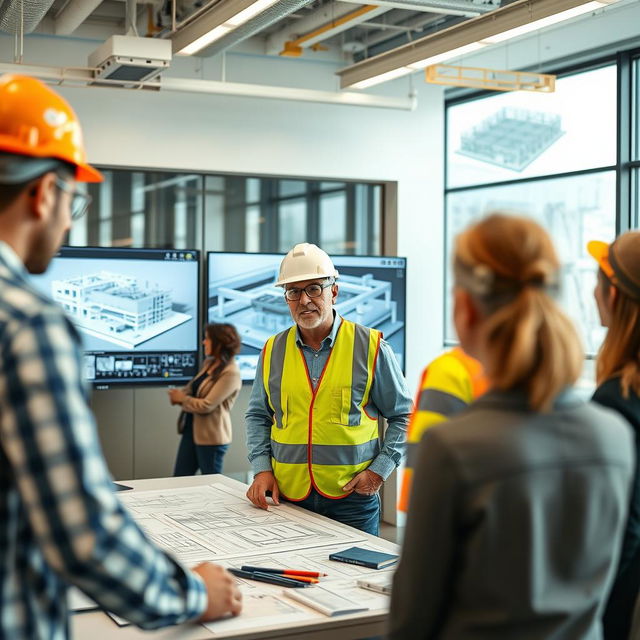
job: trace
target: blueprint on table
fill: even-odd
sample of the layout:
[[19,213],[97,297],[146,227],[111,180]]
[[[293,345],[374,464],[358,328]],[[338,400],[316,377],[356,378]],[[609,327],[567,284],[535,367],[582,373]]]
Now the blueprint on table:
[[365,535],[325,521],[318,521],[317,516],[304,513],[285,504],[265,511],[252,506],[242,491],[216,484],[197,487],[144,491],[119,496],[151,539],[188,566],[202,561],[238,557],[246,558],[250,556],[276,552],[314,548],[363,540]]

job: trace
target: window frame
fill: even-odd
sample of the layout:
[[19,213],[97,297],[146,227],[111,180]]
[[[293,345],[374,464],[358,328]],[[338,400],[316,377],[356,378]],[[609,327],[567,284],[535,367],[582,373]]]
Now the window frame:
[[[557,67],[551,66],[547,72],[564,78],[615,64],[617,76],[616,157],[615,164],[573,171],[458,187],[449,187],[449,154],[448,141],[450,109],[457,105],[495,95],[495,92],[478,90],[460,92],[454,91],[455,95],[445,100],[444,135],[444,219],[443,258],[444,296],[449,295],[447,289],[447,262],[450,256],[446,244],[449,235],[448,196],[452,193],[544,180],[590,174],[614,170],[616,174],[616,214],[615,227],[617,235],[640,223],[640,203],[637,196],[640,191],[640,48],[596,58],[588,61]],[[443,299],[443,325],[442,345],[447,347],[457,343],[446,338],[448,305]],[[633,160],[634,142],[639,157]]]

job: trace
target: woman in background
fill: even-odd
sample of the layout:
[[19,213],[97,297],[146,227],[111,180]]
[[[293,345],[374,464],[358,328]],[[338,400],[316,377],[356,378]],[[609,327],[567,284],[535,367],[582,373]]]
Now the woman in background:
[[483,364],[490,390],[450,421],[427,428],[419,446],[403,550],[393,586],[389,637],[395,640],[427,639],[594,640],[601,638],[601,612],[617,563],[633,471],[632,436],[626,423],[613,412],[582,401],[570,390],[582,370],[583,352],[574,328],[553,300],[560,266],[548,234],[536,223],[523,218],[494,214],[474,225],[458,237],[455,249],[454,323],[463,350]]
[[230,324],[216,323],[205,326],[203,344],[206,358],[199,373],[183,389],[168,389],[171,405],[181,404],[182,410],[178,423],[178,431],[182,434],[175,465],[174,476],[193,475],[199,468],[202,474],[214,474],[222,472],[224,456],[232,439],[232,427],[230,413],[242,385],[239,370],[234,357],[240,351],[241,341],[236,329]]
[[[596,288],[594,292],[602,325],[609,328],[598,356],[596,373],[598,387],[593,397],[595,402],[618,411],[631,425],[634,430],[636,458],[640,453],[640,232],[636,231],[622,234],[611,245],[597,241],[589,242],[588,249],[600,266]],[[621,554],[612,590],[609,596],[603,620],[604,636],[607,640],[624,640],[628,638],[634,606],[640,586],[640,473],[636,470]]]

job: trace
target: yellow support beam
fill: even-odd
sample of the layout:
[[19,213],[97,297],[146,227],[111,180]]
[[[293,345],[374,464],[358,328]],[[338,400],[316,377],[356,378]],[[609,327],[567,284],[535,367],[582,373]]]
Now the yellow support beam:
[[284,56],[299,57],[302,53],[303,48],[302,44],[316,37],[359,18],[364,15],[380,8],[378,5],[366,5],[339,18],[335,19],[324,25],[294,40],[285,42],[284,48],[279,55]]

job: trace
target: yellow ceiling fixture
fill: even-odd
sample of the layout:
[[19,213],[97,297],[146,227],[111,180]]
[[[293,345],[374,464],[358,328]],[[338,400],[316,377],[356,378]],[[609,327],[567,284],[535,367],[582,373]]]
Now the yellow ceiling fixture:
[[439,64],[427,67],[425,71],[425,80],[430,83],[448,86],[465,87],[485,90],[504,91],[526,91],[546,93],[551,93],[555,91],[556,76],[549,74],[494,69],[478,67],[456,66]]
[[492,45],[511,39],[614,4],[618,0],[517,0],[509,5],[434,33],[392,50],[354,64],[338,72],[342,88],[350,87],[362,89],[424,69],[431,65],[443,63]]

